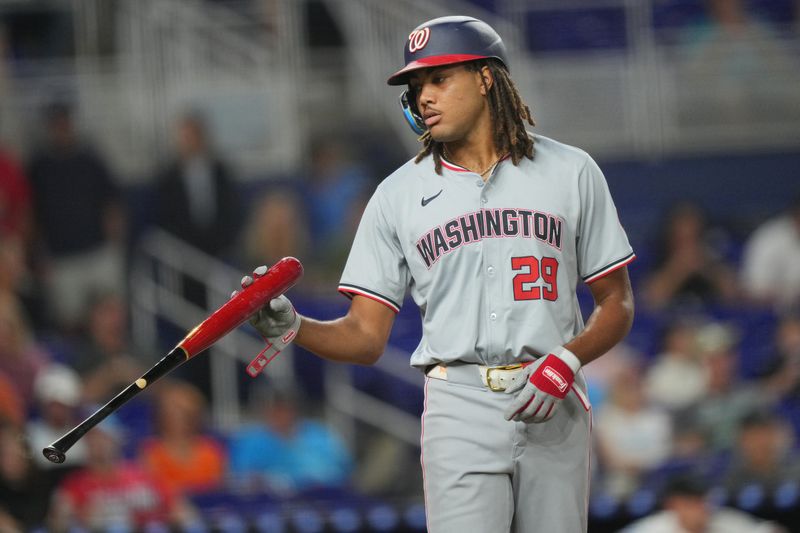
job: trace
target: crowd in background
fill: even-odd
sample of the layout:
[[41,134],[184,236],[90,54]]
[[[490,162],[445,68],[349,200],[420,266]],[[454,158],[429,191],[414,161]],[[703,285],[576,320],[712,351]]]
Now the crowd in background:
[[[68,463],[56,466],[42,458],[41,450],[140,375],[153,362],[141,354],[130,333],[127,276],[137,234],[158,226],[201,250],[247,270],[291,254],[302,259],[307,271],[303,290],[332,293],[365,201],[381,177],[367,171],[368,153],[350,153],[354,144],[332,135],[310,140],[310,168],[294,179],[243,189],[234,169],[213,144],[213,130],[199,111],[187,112],[175,121],[174,157],[153,171],[150,203],[131,210],[131,196],[114,174],[113,163],[78,132],[79,111],[59,100],[41,111],[43,137],[28,154],[12,154],[0,148],[0,531],[26,531],[45,522],[53,528],[142,525],[152,520],[189,524],[201,519],[203,495],[227,492],[285,498],[321,489],[383,494],[400,487],[419,498],[422,485],[401,480],[373,484],[359,469],[361,456],[346,446],[335,430],[312,415],[320,406],[305,404],[302,385],[253,387],[247,424],[226,433],[209,424],[209,371],[200,361],[193,372],[160,383],[139,400],[150,422],[142,426],[123,412],[100,425],[70,450]],[[714,486],[733,496],[754,485],[769,494],[800,478],[800,190],[787,190],[785,211],[763,217],[740,238],[741,254],[727,254],[725,229],[709,218],[704,206],[688,201],[675,203],[658,226],[650,228],[640,261],[631,264],[638,313],[657,323],[649,350],[624,343],[586,368],[594,414],[593,492],[622,501],[645,487],[668,494],[701,495]],[[747,341],[752,333],[732,318],[739,312],[765,314],[769,334],[761,346]],[[205,306],[203,290],[186,281],[185,297]],[[687,473],[696,484],[678,482]]]

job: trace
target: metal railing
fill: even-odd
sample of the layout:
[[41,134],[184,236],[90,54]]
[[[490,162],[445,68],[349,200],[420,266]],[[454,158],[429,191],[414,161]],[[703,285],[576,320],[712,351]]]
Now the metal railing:
[[[242,273],[165,232],[157,229],[148,233],[141,241],[133,258],[130,279],[131,320],[133,333],[139,344],[153,353],[166,351],[165,342],[178,343],[182,338],[162,339],[162,324],[187,333],[229,298],[232,288],[237,287]],[[237,373],[245,369],[240,363],[247,364],[263,347],[263,341],[253,334],[248,334],[244,328],[238,328],[227,335],[198,357],[210,357],[210,369],[212,422],[217,428],[230,429],[240,424],[242,409],[239,402]],[[270,375],[278,379],[293,380],[291,346],[269,366]],[[183,286],[187,277],[202,287],[206,308],[200,307],[185,296]]]
[[[747,40],[690,42],[664,37],[652,22],[657,0],[495,0],[495,13],[484,12],[470,2],[413,0],[324,0],[343,36],[343,47],[332,50],[311,49],[302,0],[274,0],[269,11],[254,15],[234,2],[216,3],[193,0],[120,0],[116,4],[116,54],[108,58],[82,54],[74,61],[41,62],[0,72],[0,108],[5,136],[14,144],[30,134],[31,117],[39,105],[54,93],[74,93],[85,128],[112,157],[127,179],[146,178],[158,158],[170,151],[170,123],[185,106],[207,109],[219,147],[246,176],[298,172],[306,163],[305,141],[328,126],[362,123],[391,132],[410,155],[418,148],[415,137],[406,127],[397,104],[398,91],[384,85],[386,77],[402,63],[402,46],[409,30],[430,17],[460,12],[484,18],[499,29],[509,47],[514,78],[534,112],[539,132],[582,147],[602,159],[616,156],[650,158],[703,151],[730,151],[796,148],[800,141],[800,44],[796,30],[769,31],[756,25]],[[624,46],[590,50],[531,53],[528,46],[532,21],[543,12],[601,8],[618,9],[623,17]],[[91,20],[100,2],[85,0],[74,16]],[[87,20],[77,25],[86,36],[98,25]],[[91,43],[78,48],[91,50]]]
[[135,87],[131,118],[138,120],[139,129],[146,133],[155,153],[165,153],[170,145],[170,125],[178,113],[189,108],[200,108],[207,114],[219,149],[228,154],[245,174],[261,172],[268,168],[274,171],[287,171],[297,167],[302,156],[303,120],[299,119],[301,94],[297,89],[304,56],[301,41],[302,33],[298,2],[278,2],[269,22],[246,16],[229,8],[195,0],[124,0],[119,11],[120,27],[120,68],[134,80]]
[[658,158],[669,155],[705,152],[775,149],[796,149],[800,142],[800,35],[788,28],[779,31],[753,20],[743,36],[736,37],[711,24],[698,31],[660,29],[656,27],[654,13],[658,0],[495,0],[497,12],[523,34],[531,31],[531,20],[546,12],[565,12],[592,9],[615,9],[623,15],[625,45],[606,49],[563,52],[542,52],[529,55],[514,72],[515,79],[532,104],[540,131],[603,156]]
[[40,108],[53,99],[66,99],[77,105],[79,127],[107,153],[125,181],[147,181],[157,163],[172,151],[172,125],[182,111],[202,110],[208,118],[216,148],[228,155],[243,175],[262,174],[266,171],[289,172],[301,165],[303,140],[310,125],[301,108],[304,55],[301,2],[277,1],[267,20],[259,20],[223,6],[200,0],[121,0],[114,3],[115,49],[112,55],[96,54],[89,43],[101,12],[98,0],[76,0],[73,15],[78,33],[76,43],[79,53],[73,58],[19,61],[0,66],[0,111],[3,115],[3,136],[18,150],[25,153],[38,133],[35,128]]

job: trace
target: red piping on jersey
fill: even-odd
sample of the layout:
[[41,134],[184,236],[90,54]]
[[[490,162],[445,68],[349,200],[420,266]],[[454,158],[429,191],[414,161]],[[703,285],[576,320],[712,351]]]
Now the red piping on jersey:
[[362,296],[383,304],[389,308],[396,313],[399,313],[399,309],[387,301],[380,298],[374,295],[364,292],[360,291],[350,288],[339,288],[338,291],[347,297],[352,298],[351,294]]
[[[477,172],[472,171],[464,167],[457,165],[446,160],[442,156],[441,162],[444,167],[452,171],[457,172],[461,172],[477,174]],[[510,154],[506,154],[505,156],[498,160],[497,164],[504,161],[509,158],[510,158]]]
[[591,407],[591,406],[587,404],[584,400],[584,397],[579,393],[574,384],[571,386],[572,392],[574,392],[579,401],[583,406],[586,411],[590,411]]
[[425,414],[427,413],[428,403],[428,384],[431,378],[425,375],[424,398],[424,402],[423,411],[421,417],[420,451],[420,459],[423,481],[423,497],[426,519],[426,523],[429,524],[428,515],[428,506],[427,497],[425,468],[424,457],[424,448],[423,444],[425,425]]
[[585,284],[590,284],[608,275],[622,267],[627,265],[636,259],[636,255],[632,254],[628,259],[610,268],[609,270],[600,272],[591,278],[585,280]]
[[469,170],[459,166],[457,166],[453,164],[448,162],[442,158],[441,160],[442,166],[452,171],[459,172],[470,172]]
[[589,497],[591,481],[592,457],[592,447],[591,443],[593,442],[592,436],[593,430],[593,415],[591,411],[589,413],[589,437],[587,440],[587,471],[586,486],[584,502],[584,515],[588,518]]

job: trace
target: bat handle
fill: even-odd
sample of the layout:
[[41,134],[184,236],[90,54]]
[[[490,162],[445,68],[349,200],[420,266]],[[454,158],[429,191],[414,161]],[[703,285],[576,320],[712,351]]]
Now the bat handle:
[[127,387],[94,413],[73,429],[47,447],[43,449],[43,455],[50,461],[54,463],[63,463],[66,458],[66,453],[82,436],[147,387],[177,367],[188,359],[188,353],[180,347],[176,347],[138,379]]

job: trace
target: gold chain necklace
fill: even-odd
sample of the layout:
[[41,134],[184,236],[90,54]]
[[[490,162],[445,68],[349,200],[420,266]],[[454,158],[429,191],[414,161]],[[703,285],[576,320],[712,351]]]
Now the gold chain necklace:
[[[483,171],[479,172],[472,171],[478,174],[482,177],[493,169],[499,162],[503,158],[505,154],[500,156],[496,159],[487,167]],[[444,153],[449,161],[454,162],[454,161],[447,148],[446,145],[443,145],[443,149]],[[467,167],[463,167],[469,170],[472,170]]]

